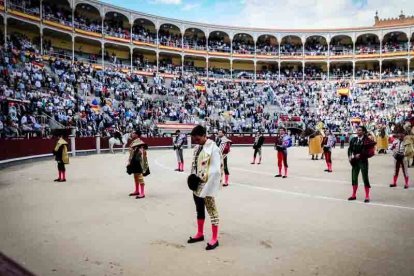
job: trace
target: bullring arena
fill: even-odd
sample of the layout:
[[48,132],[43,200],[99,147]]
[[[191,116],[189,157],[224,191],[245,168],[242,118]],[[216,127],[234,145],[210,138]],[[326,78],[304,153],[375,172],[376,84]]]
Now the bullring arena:
[[[82,0],[0,0],[0,276],[173,275],[217,275],[414,276],[414,16],[405,14],[413,5],[408,1],[380,4],[376,13],[369,1],[316,1],[310,5],[300,3],[311,15],[310,21],[326,22],[320,29],[273,28],[279,8],[268,18],[259,14],[266,24],[265,28],[218,25],[217,8],[231,20],[235,14],[219,1],[165,0],[112,1]],[[174,14],[190,12],[201,10],[212,18],[205,23],[174,18]],[[273,11],[276,1],[243,1],[228,1],[238,7],[248,4],[258,10]],[[355,187],[350,175],[357,170],[370,179],[371,185],[360,180],[356,198],[351,194]],[[168,8],[168,18],[146,12],[145,5]],[[262,164],[251,164],[254,150],[263,154]],[[300,19],[297,5],[283,2],[283,7],[292,5],[292,19]],[[137,10],[121,7],[121,3],[140,2]],[[329,157],[332,152],[332,164],[318,158],[322,152]],[[343,18],[350,26],[326,24],[330,19],[340,23]],[[357,26],[368,15],[372,16],[372,24]],[[182,146],[185,171],[180,171]],[[216,10],[203,6],[217,1]],[[125,144],[125,154],[118,146]]]
[[[364,204],[362,187],[355,203],[346,200],[350,190],[350,169],[345,149],[336,148],[333,153],[334,174],[325,174],[322,160],[312,161],[307,154],[307,148],[296,147],[289,150],[290,176],[286,179],[274,178],[276,158],[273,147],[265,147],[262,165],[250,165],[252,151],[251,147],[233,147],[229,162],[231,178],[229,187],[221,189],[217,199],[222,220],[221,247],[213,253],[204,251],[204,244],[187,245],[186,241],[195,229],[193,201],[186,185],[187,168],[185,173],[175,172],[175,156],[172,150],[149,149],[151,174],[147,179],[147,199],[142,201],[128,197],[134,181],[125,172],[126,154],[118,153],[72,157],[68,170],[68,183],[54,183],[55,163],[50,159],[10,167],[0,173],[0,215],[0,248],[11,257],[38,275],[205,275],[209,273],[226,275],[413,275],[412,254],[414,247],[412,236],[414,228],[414,194],[412,189],[404,190],[401,185],[396,189],[389,188],[392,159],[389,155],[371,158],[372,202]],[[191,150],[185,150],[185,162],[191,161]]]

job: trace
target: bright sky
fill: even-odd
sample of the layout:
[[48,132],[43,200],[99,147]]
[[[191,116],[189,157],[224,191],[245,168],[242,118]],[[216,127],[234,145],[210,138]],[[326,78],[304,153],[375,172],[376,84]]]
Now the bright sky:
[[365,26],[373,26],[375,11],[378,10],[380,18],[398,17],[402,9],[406,15],[414,15],[414,0],[283,0],[165,0],[101,0],[104,2],[142,12],[178,19],[224,25],[250,27],[285,28],[331,28]]

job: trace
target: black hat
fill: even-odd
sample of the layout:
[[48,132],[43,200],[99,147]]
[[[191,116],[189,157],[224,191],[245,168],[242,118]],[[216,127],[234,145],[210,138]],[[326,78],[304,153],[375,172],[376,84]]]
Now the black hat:
[[201,182],[201,180],[196,174],[192,174],[188,176],[187,183],[190,190],[195,191],[196,191]]

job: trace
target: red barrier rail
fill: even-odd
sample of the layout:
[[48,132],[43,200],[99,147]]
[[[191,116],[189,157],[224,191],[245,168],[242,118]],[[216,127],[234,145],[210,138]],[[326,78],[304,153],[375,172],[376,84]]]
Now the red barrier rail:
[[[49,139],[35,138],[27,139],[23,138],[21,139],[0,139],[0,161],[10,159],[34,156],[39,155],[51,154],[58,138]],[[96,150],[96,137],[76,137],[75,140],[76,151],[91,150]],[[141,138],[151,147],[167,147],[173,145],[173,137],[149,137],[145,138]],[[232,141],[234,145],[253,145],[255,138],[252,136],[233,136],[227,136]],[[109,148],[109,138],[100,138],[100,146],[103,150]],[[265,136],[265,145],[274,144],[276,137],[274,136]],[[69,151],[71,150],[70,139],[66,139],[69,143]],[[214,139],[214,135],[210,138]],[[127,146],[129,146],[128,142]]]
[[[40,139],[33,138],[31,139],[18,139],[14,140],[4,139],[0,139],[0,160],[12,159],[15,158],[31,156],[47,154],[51,154],[56,144],[57,139]],[[70,142],[69,140],[69,152],[71,149]]]

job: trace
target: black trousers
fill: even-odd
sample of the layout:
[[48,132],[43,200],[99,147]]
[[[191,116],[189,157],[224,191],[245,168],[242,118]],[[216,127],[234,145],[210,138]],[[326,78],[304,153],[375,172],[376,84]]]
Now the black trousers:
[[193,198],[196,206],[197,218],[198,219],[205,219],[205,202],[204,198],[201,198],[193,194]]
[[229,175],[229,173],[227,161],[227,156],[223,159],[224,171],[225,175]]
[[65,169],[65,164],[63,162],[59,162],[57,163],[58,171],[63,171],[64,173]]

